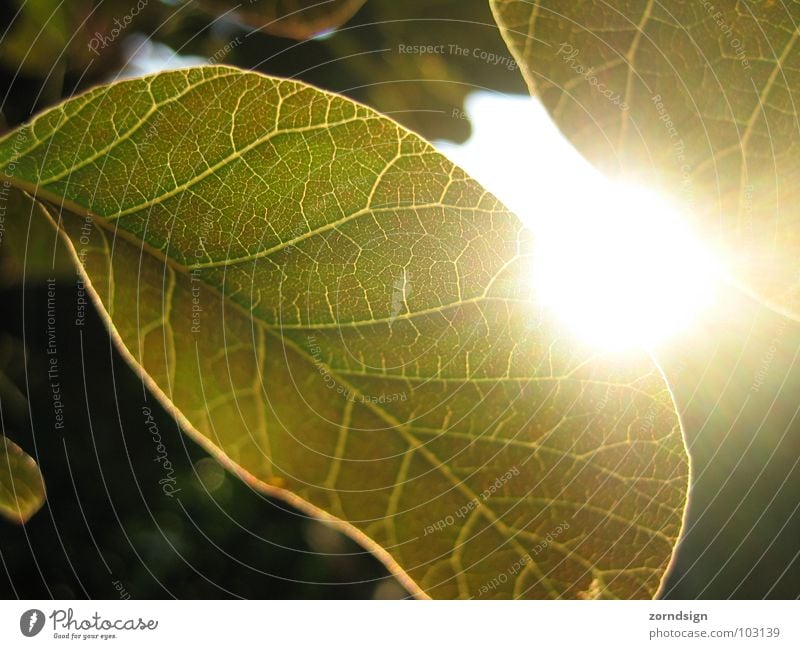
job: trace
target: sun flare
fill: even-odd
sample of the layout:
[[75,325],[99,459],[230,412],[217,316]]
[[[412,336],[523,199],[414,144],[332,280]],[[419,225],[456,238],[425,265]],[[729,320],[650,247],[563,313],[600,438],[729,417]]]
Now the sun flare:
[[474,125],[473,135],[464,146],[441,144],[440,148],[492,191],[534,231],[537,244],[531,275],[540,305],[548,310],[579,338],[605,352],[656,346],[689,327],[713,303],[718,276],[722,273],[717,257],[690,228],[686,216],[654,192],[610,180],[590,165],[564,138],[538,100],[477,93],[467,101],[467,111]]
[[605,350],[614,351],[638,347],[651,348],[686,329],[713,302],[717,271],[714,261],[678,212],[661,197],[638,187],[631,187],[602,178],[588,177],[572,195],[564,194],[562,210],[532,218],[531,226],[536,236],[536,252],[532,270],[534,284],[539,301],[584,341]]

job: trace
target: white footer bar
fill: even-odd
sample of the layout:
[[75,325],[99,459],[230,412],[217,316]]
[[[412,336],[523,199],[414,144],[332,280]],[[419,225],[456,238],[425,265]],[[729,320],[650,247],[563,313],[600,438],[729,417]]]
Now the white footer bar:
[[594,602],[360,601],[8,601],[0,602],[0,644],[2,648],[59,646],[184,647],[191,641],[202,647],[251,645],[281,648],[330,647],[407,649],[411,647],[553,647],[583,643],[591,647],[627,648],[691,646],[738,647],[800,647],[800,603],[793,601]]

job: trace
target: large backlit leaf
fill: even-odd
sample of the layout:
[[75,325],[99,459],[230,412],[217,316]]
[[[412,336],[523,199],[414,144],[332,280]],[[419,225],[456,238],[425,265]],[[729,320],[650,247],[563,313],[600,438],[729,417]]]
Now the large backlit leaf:
[[143,368],[153,389],[193,437],[243,479],[314,514],[338,518],[338,525],[378,554],[413,591],[439,597],[649,597],[657,591],[681,527],[687,484],[687,459],[671,397],[654,363],[645,354],[615,359],[594,356],[571,341],[536,304],[530,286],[530,236],[513,214],[423,140],[363,106],[300,84],[222,67],[203,67],[117,83],[70,100],[0,141],[0,173],[44,202],[40,209],[60,221],[75,258],[81,261],[113,335],[134,366]]
[[235,2],[231,0],[199,0],[198,4],[205,9],[221,14],[234,10],[234,15],[244,20],[251,26],[275,35],[298,40],[305,40],[338,27],[354,15],[366,0],[251,0],[243,2]]
[[22,451],[18,446],[0,434],[0,515],[15,522],[25,522],[42,507],[45,497],[44,483],[38,467],[33,459]]
[[718,243],[741,282],[775,306],[796,315],[800,314],[800,200],[800,125],[797,108],[800,5],[794,2],[686,1],[659,3],[646,0],[595,3],[548,0],[490,0],[505,37],[525,73],[531,90],[540,97],[562,130],[588,158],[603,169],[639,182],[651,183],[668,194],[694,218],[709,240]]

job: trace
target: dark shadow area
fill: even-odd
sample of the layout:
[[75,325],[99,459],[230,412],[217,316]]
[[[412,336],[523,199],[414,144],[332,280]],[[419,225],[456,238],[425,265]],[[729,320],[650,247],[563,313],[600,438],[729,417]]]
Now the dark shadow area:
[[[37,457],[49,490],[46,506],[23,527],[0,521],[0,598],[115,598],[126,593],[135,598],[341,598],[401,597],[405,594],[379,562],[347,538],[281,502],[267,498],[221,470],[192,440],[181,434],[174,420],[143,392],[141,382],[113,348],[102,323],[90,307],[82,327],[72,326],[77,316],[75,283],[65,280],[55,284],[56,354],[48,355],[48,286],[40,285],[25,291],[9,290],[0,294],[5,308],[2,333],[24,340],[28,351],[27,379],[32,425],[28,424],[25,410],[4,408],[4,421],[18,443]],[[49,359],[56,358],[63,411],[64,429],[56,429]],[[151,408],[157,432],[141,412],[144,406]],[[173,471],[155,458],[166,454]]]
[[665,369],[680,409],[692,463],[692,487],[683,538],[664,586],[666,598],[796,598],[800,596],[800,449],[800,363],[800,325],[782,317],[729,287],[719,300],[727,302],[708,320],[663,355],[670,360]]

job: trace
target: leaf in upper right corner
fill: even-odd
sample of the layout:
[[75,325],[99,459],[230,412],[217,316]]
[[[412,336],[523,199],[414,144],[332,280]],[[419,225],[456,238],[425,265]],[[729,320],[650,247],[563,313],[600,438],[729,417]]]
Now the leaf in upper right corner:
[[6,437],[0,435],[0,516],[15,522],[24,523],[41,508],[45,499],[45,491],[44,482],[39,468],[34,460]]
[[800,314],[800,124],[797,107],[800,102],[800,30],[800,4],[792,2],[742,2],[735,0],[659,3],[648,0],[567,3],[554,0],[490,0],[498,23],[532,90],[540,98],[561,130],[591,162],[613,175],[656,187],[681,206],[708,241],[721,249],[740,284],[772,306],[797,318]]

